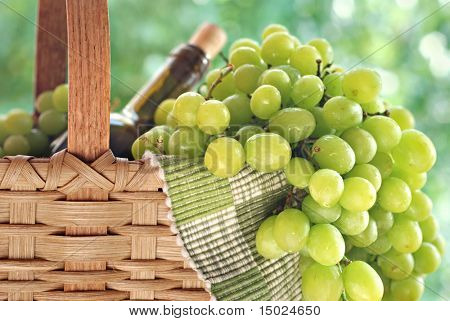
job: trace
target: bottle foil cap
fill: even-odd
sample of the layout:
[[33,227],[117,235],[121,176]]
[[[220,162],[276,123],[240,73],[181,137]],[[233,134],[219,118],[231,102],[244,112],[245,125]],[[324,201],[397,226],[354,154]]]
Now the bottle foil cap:
[[227,37],[225,31],[217,25],[209,23],[203,23],[197,30],[190,39],[189,44],[197,46],[205,52],[206,56],[210,59],[214,58],[222,49],[226,43]]

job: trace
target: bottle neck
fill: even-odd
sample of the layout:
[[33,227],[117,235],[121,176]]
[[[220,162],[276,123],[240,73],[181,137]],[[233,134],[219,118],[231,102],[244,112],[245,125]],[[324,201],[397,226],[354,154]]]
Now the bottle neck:
[[162,101],[168,98],[175,98],[182,93],[190,90],[202,77],[209,65],[209,61],[202,49],[194,45],[189,44],[185,44],[179,46],[173,50],[162,68],[158,70],[153,78],[144,86],[139,91],[124,108],[122,113],[136,124],[149,123],[153,119],[153,115],[156,108]]

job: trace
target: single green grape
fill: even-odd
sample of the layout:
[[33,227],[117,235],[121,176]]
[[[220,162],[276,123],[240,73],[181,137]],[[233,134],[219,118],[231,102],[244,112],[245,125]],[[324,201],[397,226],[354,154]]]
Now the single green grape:
[[40,114],[38,121],[39,129],[45,134],[49,136],[55,136],[61,133],[67,129],[67,114],[58,111],[54,109],[48,110]]
[[412,276],[408,278],[403,280],[395,280],[391,282],[390,289],[390,296],[393,301],[419,301],[424,291],[424,280],[422,277]]
[[381,175],[382,179],[384,179],[390,176],[392,172],[394,167],[394,163],[393,159],[390,154],[382,152],[377,152],[373,158],[370,162],[370,164],[376,167],[379,171]]
[[432,208],[432,202],[430,198],[426,194],[419,190],[417,190],[412,192],[412,196],[410,206],[406,211],[401,214],[404,215],[410,219],[417,221],[422,221],[426,219],[431,216]]
[[237,89],[244,93],[249,94],[253,93],[256,88],[260,85],[258,84],[260,77],[264,70],[260,67],[254,65],[248,64],[244,64],[239,67],[235,70],[233,74],[234,80],[235,85]]
[[360,177],[350,177],[345,179],[344,180],[344,191],[341,197],[340,201],[340,205],[344,208],[350,211],[357,212],[367,211],[369,209],[374,205],[377,198],[377,194],[376,190],[370,181]]
[[6,128],[5,123],[6,116],[0,115],[0,145],[3,145],[4,142],[9,135],[10,135]]
[[256,234],[256,248],[258,253],[263,257],[267,259],[275,259],[280,257],[284,255],[285,253],[277,244],[273,236],[273,230],[276,218],[276,216],[271,216],[266,218],[260,226]]
[[154,115],[154,121],[155,125],[159,126],[160,125],[166,125],[168,116],[172,111],[174,106],[175,100],[170,98],[171,99],[166,99],[161,102],[156,109]]
[[54,109],[55,109],[60,112],[67,112],[68,110],[68,104],[69,88],[68,84],[61,84],[54,89],[52,97]]
[[274,115],[281,107],[281,95],[278,89],[271,85],[262,85],[255,90],[251,98],[250,102],[250,106],[252,111],[254,115],[261,119],[268,119]]
[[283,169],[288,163],[291,158],[291,148],[288,142],[284,138],[277,134],[273,133],[263,133],[254,135],[248,139],[245,145],[246,157],[247,163],[254,169],[261,172],[271,172]]
[[260,51],[260,47],[258,42],[252,39],[248,38],[242,38],[238,39],[232,43],[229,50],[229,54],[230,54],[236,49],[240,47],[248,47],[253,48],[259,55]]
[[353,235],[357,235],[363,232],[367,227],[369,223],[369,215],[367,211],[355,212],[351,212],[343,208],[341,214],[337,221],[332,224],[337,227],[342,234],[351,236]]
[[395,250],[396,249],[391,249],[386,253],[377,257],[377,263],[381,270],[384,275],[391,279],[396,280],[402,280],[408,278],[411,274],[414,268],[414,259],[412,253],[401,253]]
[[435,240],[438,235],[439,226],[438,221],[433,217],[435,216],[430,215],[429,217],[424,220],[419,222],[419,224],[423,237],[423,241],[426,242],[433,242],[433,240]]
[[340,73],[333,73],[326,75],[323,79],[323,83],[325,87],[325,94],[328,96],[332,97],[339,96],[343,96],[342,85],[342,74]]
[[209,144],[205,153],[204,162],[206,168],[213,174],[218,177],[225,178],[235,176],[244,167],[245,161],[245,151],[241,144],[235,139],[227,137],[219,137]]
[[340,298],[343,292],[343,280],[339,269],[337,265],[330,266],[326,266],[316,263],[312,263],[302,274],[302,299],[308,301],[339,301]]
[[292,88],[290,79],[287,73],[280,69],[272,68],[267,70],[262,73],[259,79],[259,85],[271,85],[278,89],[280,93],[283,105],[286,105],[289,101]]
[[346,141],[352,148],[355,154],[355,164],[363,164],[367,163],[371,161],[375,155],[377,151],[377,144],[373,136],[368,132],[363,129],[354,127],[347,129],[342,133],[340,137]]
[[339,219],[342,210],[340,205],[336,204],[335,206],[329,208],[320,206],[312,197],[313,196],[309,195],[302,201],[302,210],[308,217],[312,223],[332,223]]
[[396,121],[399,126],[400,126],[401,130],[412,129],[415,127],[415,120],[413,115],[408,109],[402,108],[393,108],[389,110],[389,116]]
[[438,234],[435,238],[431,243],[435,246],[441,255],[441,256],[444,255],[446,246],[446,242],[444,238],[441,234]]
[[342,195],[344,189],[344,185],[343,180],[339,173],[333,170],[329,169],[320,169],[313,174],[310,179],[309,184],[309,190],[312,197],[320,206],[329,208],[333,207],[337,205]]
[[274,32],[264,38],[261,47],[261,56],[264,61],[269,65],[273,66],[282,65],[288,63],[290,57],[295,47],[293,39],[289,34],[284,31],[279,32]]
[[293,253],[299,251],[305,246],[310,229],[310,223],[308,217],[300,210],[293,208],[287,208],[277,215],[273,228],[273,236],[278,246],[283,250],[289,253]]
[[378,235],[383,235],[389,231],[392,227],[394,223],[394,218],[392,213],[384,209],[376,203],[369,211],[370,216],[376,223],[377,227]]
[[269,121],[268,127],[270,132],[276,133],[280,135],[284,138],[290,143],[295,143],[305,139],[310,136],[313,132],[315,127],[315,120],[313,114],[306,110],[298,108],[284,108],[271,117]]
[[301,108],[309,109],[317,105],[321,100],[323,96],[325,88],[323,83],[321,79],[314,75],[306,75],[297,80],[293,85],[291,93],[291,98],[295,105]]
[[378,198],[377,200],[380,206],[386,210],[395,213],[400,213],[406,211],[410,206],[412,197],[411,192],[409,187],[406,183],[399,179],[394,177],[389,177],[384,180],[378,192]]
[[371,218],[369,216],[369,221],[367,226],[364,230],[364,231],[358,234],[349,236],[348,237],[353,246],[358,247],[367,247],[374,243],[378,237],[377,227],[375,221]]
[[237,93],[226,98],[223,102],[226,106],[229,112],[230,116],[230,126],[234,127],[237,126],[241,127],[242,125],[250,123],[252,120],[253,114],[250,107],[250,99],[246,95],[241,93]]
[[295,49],[290,56],[290,65],[298,70],[302,76],[307,75],[318,75],[318,65],[322,66],[321,62],[322,58],[319,52],[315,47],[308,45],[301,45]]
[[263,40],[267,38],[270,35],[277,32],[283,32],[288,33],[288,29],[284,26],[280,24],[269,24],[269,25],[265,27],[262,33],[262,38]]
[[206,144],[208,136],[201,131],[197,128],[193,127],[180,127],[170,136],[168,148],[169,154],[179,156],[191,158],[201,157],[204,153],[206,148]]
[[352,167],[354,168],[343,177],[347,178],[354,177],[359,177],[363,178],[367,180],[372,184],[376,191],[378,191],[381,186],[382,182],[382,178],[380,173],[378,169],[374,166],[370,164],[362,164]]
[[300,79],[301,76],[299,71],[293,67],[289,65],[280,65],[273,68],[274,69],[278,69],[284,71],[289,77],[292,85],[299,79]]
[[218,134],[223,133],[228,126],[230,122],[230,113],[227,107],[223,102],[216,100],[207,100],[201,104],[198,108],[197,113],[197,127],[205,133],[209,135],[214,135]]
[[379,301],[382,299],[384,291],[383,282],[375,270],[367,263],[360,261],[353,261],[343,269],[343,273],[342,275],[344,284],[344,288],[347,295],[354,300],[361,301]]
[[32,129],[30,133],[25,134],[25,138],[27,139],[30,146],[30,152],[29,150],[30,155],[38,157],[46,156],[49,154],[50,150],[49,140],[47,135],[42,132],[41,130],[35,128],[33,129]]
[[378,98],[373,101],[366,103],[361,104],[361,106],[364,112],[365,112],[368,114],[373,114],[382,113],[386,111],[386,106],[382,99]]
[[36,105],[36,110],[40,113],[41,113],[47,110],[53,109],[55,108],[53,104],[53,91],[48,90],[50,91],[45,91],[40,94],[39,95],[36,100],[35,107]]
[[312,151],[312,156],[321,168],[326,168],[334,170],[340,174],[344,174],[350,171],[355,164],[355,154],[349,144],[342,139],[334,135],[326,135],[321,137],[313,144]]
[[234,66],[235,69],[245,64],[249,64],[259,66],[263,68],[264,64],[261,58],[255,49],[248,47],[239,47],[232,51],[229,58],[230,63]]
[[316,124],[316,126],[312,134],[311,133],[311,137],[317,138],[330,134],[334,134],[335,130],[330,128],[326,122],[323,115],[323,108],[319,107],[313,107],[309,109],[308,109],[314,116]]
[[381,78],[379,74],[375,71],[371,69],[367,68],[357,68],[347,72],[343,75],[342,84],[342,89],[345,96],[361,104],[368,103],[374,101],[378,96],[381,91],[382,85]]
[[394,249],[402,253],[412,253],[418,250],[422,242],[422,233],[418,223],[402,216],[397,214],[394,219],[394,223],[392,227],[387,234],[392,244]]
[[243,127],[238,130],[235,137],[237,138],[243,147],[245,147],[245,145],[248,139],[254,135],[264,133],[264,129],[262,127],[254,125],[248,125]]
[[30,145],[27,139],[22,135],[10,135],[5,141],[3,145],[3,152],[7,155],[11,156],[20,155],[28,155],[31,149]]
[[332,128],[339,130],[345,130],[349,128],[354,127],[358,125],[362,122],[363,115],[361,107],[359,104],[345,97],[341,96],[333,97],[326,102],[323,107],[324,111],[324,118],[328,125]]
[[380,152],[389,152],[399,143],[402,136],[402,133],[400,128],[395,121],[390,118],[383,116],[373,116],[366,119],[362,125],[362,128],[369,132],[374,138],[377,144],[377,150]]
[[303,189],[307,187],[311,176],[315,171],[313,164],[309,161],[303,158],[298,157],[294,157],[288,163],[284,170],[285,175],[288,182],[295,187]]
[[340,262],[345,254],[345,243],[343,237],[336,227],[330,224],[316,224],[311,227],[307,243],[307,247],[310,255],[316,262],[326,266],[331,266]]
[[309,41],[308,44],[316,48],[319,52],[321,56],[322,60],[322,69],[329,65],[333,62],[334,58],[334,55],[333,50],[330,44],[326,39],[322,38],[317,38]]
[[418,274],[429,274],[435,272],[441,264],[441,256],[437,248],[433,244],[426,242],[424,242],[417,251],[413,253],[414,261],[414,271]]
[[396,147],[392,151],[392,155],[395,161],[396,166],[408,172],[421,173],[429,171],[433,166],[436,161],[436,150],[431,140],[426,135],[419,131],[414,129],[410,129],[403,131],[400,141]]
[[[214,88],[211,92],[212,98],[219,100],[223,100],[228,97],[236,93],[236,87],[233,75],[229,73],[221,79],[220,83],[216,84]],[[212,88],[212,86],[221,76],[221,69],[212,69],[206,76],[206,80],[208,91]]]
[[412,191],[420,189],[425,186],[427,179],[427,175],[424,171],[424,173],[418,173],[408,172],[397,167],[394,167],[391,175],[392,177],[396,177],[401,179],[406,183],[407,183],[411,190]]
[[4,122],[4,127],[6,132],[10,134],[18,135],[22,135],[26,134],[30,132],[33,126],[33,120],[31,114],[24,110],[20,109],[11,109],[6,115]]
[[146,150],[156,154],[166,154],[169,148],[169,143],[170,137],[173,131],[170,127],[163,125],[154,127],[136,139],[131,148],[132,154],[134,159],[138,160],[142,158]]
[[366,249],[370,254],[375,255],[381,255],[387,253],[392,247],[392,245],[387,236],[388,235],[379,235],[375,241],[366,248]]
[[186,92],[179,96],[176,100],[173,107],[173,112],[179,126],[193,127],[197,125],[197,112],[200,105],[205,102],[204,97],[199,94],[195,92]]

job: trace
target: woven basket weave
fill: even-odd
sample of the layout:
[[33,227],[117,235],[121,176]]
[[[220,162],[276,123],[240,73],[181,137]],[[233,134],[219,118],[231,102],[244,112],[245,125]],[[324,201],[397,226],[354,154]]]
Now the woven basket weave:
[[189,268],[176,241],[176,237],[169,227],[168,208],[165,204],[165,195],[162,191],[163,183],[157,174],[157,169],[148,161],[134,162],[114,157],[109,148],[110,52],[107,0],[70,0],[64,1],[40,0],[36,74],[36,95],[65,81],[66,73],[66,55],[68,50],[69,92],[68,149],[54,155],[49,159],[37,159],[27,156],[6,157],[0,161],[0,300],[206,300],[210,298],[196,272]]

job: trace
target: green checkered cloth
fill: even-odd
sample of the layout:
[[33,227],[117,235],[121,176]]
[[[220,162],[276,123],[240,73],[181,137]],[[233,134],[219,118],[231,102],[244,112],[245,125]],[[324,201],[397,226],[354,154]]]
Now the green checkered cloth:
[[280,172],[263,174],[246,167],[236,176],[228,179],[223,179],[213,176],[199,160],[189,160],[163,156],[157,159],[163,171],[168,196],[176,229],[181,239],[192,266],[206,282],[214,298],[218,300],[301,300],[301,279],[298,254],[288,254],[276,260],[266,260],[257,253],[255,243],[255,234],[263,219],[271,214],[287,195],[288,187],[284,174]]

